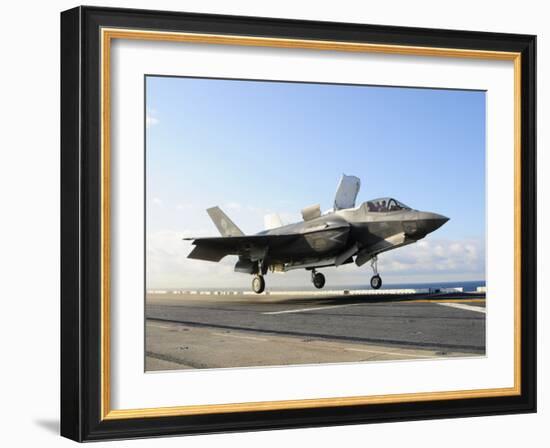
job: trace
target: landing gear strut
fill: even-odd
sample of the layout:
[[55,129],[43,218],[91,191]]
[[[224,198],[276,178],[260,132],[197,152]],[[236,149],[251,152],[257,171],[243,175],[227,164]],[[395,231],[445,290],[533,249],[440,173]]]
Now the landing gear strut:
[[262,293],[265,289],[265,281],[263,275],[255,275],[252,282],[252,288],[254,292],[258,294]]
[[380,288],[382,285],[382,280],[379,274],[378,275],[377,264],[377,256],[374,256],[371,261],[371,266],[373,270],[374,274],[371,279],[370,282],[371,287],[376,290]]
[[313,285],[318,289],[322,289],[324,287],[325,283],[325,276],[321,273],[315,271],[315,269],[312,269],[311,276]]

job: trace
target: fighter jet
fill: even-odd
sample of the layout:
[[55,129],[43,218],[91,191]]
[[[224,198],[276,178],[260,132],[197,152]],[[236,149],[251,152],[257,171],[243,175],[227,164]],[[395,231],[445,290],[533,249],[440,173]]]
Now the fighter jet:
[[268,217],[270,228],[254,235],[245,235],[219,207],[208,208],[207,212],[222,236],[201,238],[183,238],[193,242],[194,247],[187,258],[217,262],[229,254],[238,256],[234,271],[253,275],[252,290],[259,294],[265,290],[265,275],[269,272],[285,272],[296,269],[303,269],[311,271],[311,281],[316,288],[321,289],[325,284],[325,276],[315,269],[332,266],[336,267],[354,262],[359,267],[370,261],[373,272],[370,284],[373,289],[379,289],[383,284],[377,268],[378,254],[416,242],[445,224],[450,218],[435,213],[415,210],[394,198],[381,198],[367,201],[356,207],[355,203],[360,187],[360,179],[354,176],[342,175],[335,196],[333,209],[322,214],[318,204],[307,207],[301,210],[303,221],[283,226],[278,218]]

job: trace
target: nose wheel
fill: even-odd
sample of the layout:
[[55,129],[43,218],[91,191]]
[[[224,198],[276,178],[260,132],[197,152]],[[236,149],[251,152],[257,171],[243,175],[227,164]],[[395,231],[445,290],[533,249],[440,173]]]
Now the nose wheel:
[[263,276],[261,275],[256,275],[253,279],[252,284],[252,288],[255,293],[259,294],[265,291],[265,281]]
[[371,261],[371,266],[373,270],[374,274],[371,278],[370,282],[371,288],[376,290],[380,288],[382,285],[382,280],[379,274],[378,275],[377,264],[377,256],[374,256]]
[[312,273],[312,282],[314,286],[318,289],[322,289],[324,287],[325,283],[325,277],[322,273],[316,272],[313,268]]
[[373,276],[370,281],[370,286],[371,284],[372,289],[379,289],[382,285],[382,280],[380,276],[380,275],[377,274]]

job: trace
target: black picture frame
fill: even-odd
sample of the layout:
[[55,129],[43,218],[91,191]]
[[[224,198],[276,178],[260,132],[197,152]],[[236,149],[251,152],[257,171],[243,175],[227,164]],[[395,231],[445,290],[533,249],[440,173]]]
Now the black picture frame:
[[[92,7],[78,7],[61,13],[61,435],[79,441],[305,427],[536,412],[536,79],[536,36],[526,35],[324,22]],[[219,413],[196,415],[111,419],[102,419],[101,334],[101,150],[101,103],[100,30],[104,27],[276,38],[383,44],[521,53],[521,59],[521,174],[521,261],[521,356],[519,365],[521,373],[521,393],[514,396],[425,401],[401,403],[338,406],[311,408]]]

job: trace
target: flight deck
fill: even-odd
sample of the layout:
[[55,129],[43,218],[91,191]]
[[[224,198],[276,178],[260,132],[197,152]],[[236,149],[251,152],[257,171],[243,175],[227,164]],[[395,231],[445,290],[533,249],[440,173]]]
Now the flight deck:
[[418,292],[411,290],[343,291],[318,291],[273,292],[259,295],[242,292],[209,292],[163,291],[149,292],[146,297],[146,370],[203,369],[353,362],[485,356],[485,293],[443,292]]

